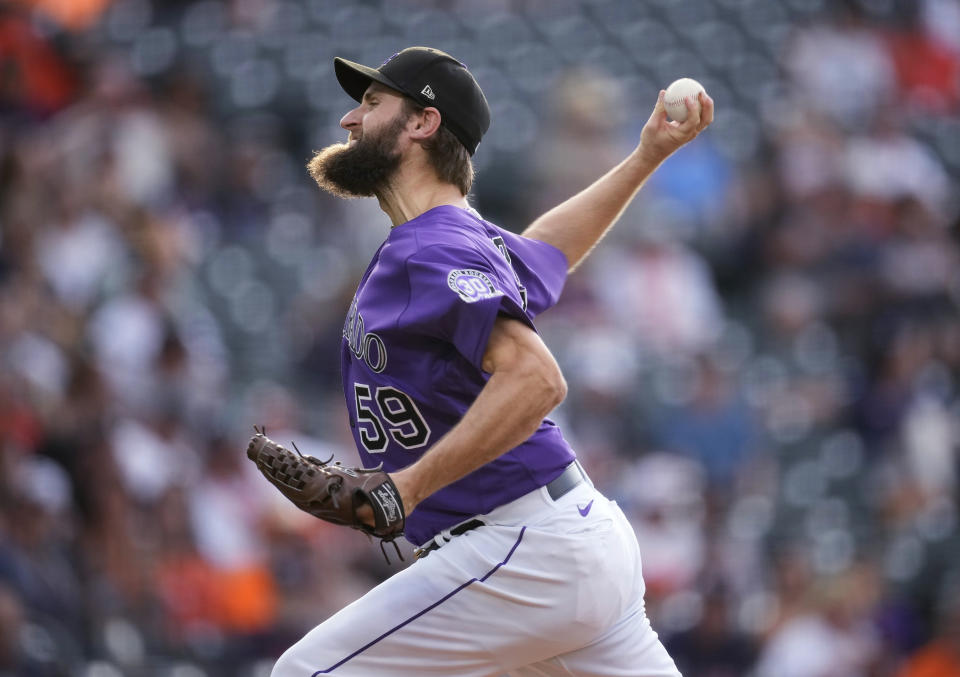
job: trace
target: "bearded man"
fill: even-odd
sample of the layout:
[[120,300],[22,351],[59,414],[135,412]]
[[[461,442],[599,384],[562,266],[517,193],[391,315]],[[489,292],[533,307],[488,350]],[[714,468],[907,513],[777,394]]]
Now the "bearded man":
[[[645,617],[640,552],[631,527],[618,506],[596,490],[557,426],[545,416],[565,398],[566,383],[553,357],[535,329],[534,318],[557,302],[566,278],[610,228],[658,164],[713,121],[713,101],[704,94],[687,100],[688,118],[682,123],[667,121],[661,94],[633,152],[595,183],[540,217],[519,236],[483,220],[467,201],[473,178],[472,157],[490,123],[489,106],[477,82],[462,63],[437,49],[412,46],[375,69],[337,58],[333,64],[340,84],[360,104],[341,119],[349,141],[322,149],[308,165],[320,188],[340,197],[374,196],[394,226],[361,279],[345,321],[341,348],[344,391],[351,428],[366,467],[382,466],[391,479],[391,519],[403,519],[404,536],[418,547],[418,560],[315,628],[279,658],[273,677],[397,675],[520,676],[546,675],[678,677],[679,673]],[[358,518],[374,525],[373,512],[364,504]]]

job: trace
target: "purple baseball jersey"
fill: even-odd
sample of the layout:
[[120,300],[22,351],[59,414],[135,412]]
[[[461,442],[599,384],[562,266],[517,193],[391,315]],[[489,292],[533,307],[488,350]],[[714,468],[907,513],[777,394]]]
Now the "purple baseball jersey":
[[[562,252],[547,243],[518,236],[480,219],[473,211],[442,205],[392,229],[361,279],[344,325],[342,347],[343,383],[350,423],[364,466],[396,471],[414,462],[461,419],[489,378],[480,365],[497,315],[513,317],[533,327],[532,318],[556,303],[564,284],[568,263]],[[513,500],[555,479],[575,457],[556,424],[546,419],[527,441],[426,499],[406,518],[405,538],[421,545],[442,530]]]

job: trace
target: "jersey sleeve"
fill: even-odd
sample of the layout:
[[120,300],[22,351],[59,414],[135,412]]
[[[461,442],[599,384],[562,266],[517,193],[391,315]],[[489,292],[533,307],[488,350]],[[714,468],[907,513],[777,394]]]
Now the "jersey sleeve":
[[407,305],[397,321],[407,330],[451,343],[461,355],[480,370],[483,357],[493,326],[499,314],[521,320],[533,329],[531,317],[524,311],[524,302],[508,263],[495,253],[489,257],[474,248],[434,245],[420,250],[406,261],[410,295]]
[[499,238],[507,250],[502,252],[508,258],[517,280],[524,291],[527,312],[531,317],[535,317],[557,303],[566,282],[568,270],[568,262],[566,257],[559,249],[548,243],[528,238],[505,231],[501,231]]

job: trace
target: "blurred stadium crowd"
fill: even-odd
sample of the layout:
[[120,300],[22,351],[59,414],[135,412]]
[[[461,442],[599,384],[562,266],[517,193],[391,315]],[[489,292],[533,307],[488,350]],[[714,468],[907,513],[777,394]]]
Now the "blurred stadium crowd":
[[339,335],[356,281],[389,225],[372,201],[343,204],[318,193],[302,168],[314,149],[343,138],[336,121],[352,105],[332,77],[332,55],[375,64],[407,45],[427,44],[451,51],[473,69],[495,110],[492,130],[479,149],[475,204],[488,219],[515,230],[610,167],[635,144],[658,90],[680,75],[700,79],[717,102],[716,124],[667,162],[588,263],[570,277],[562,303],[538,322],[570,381],[570,395],[555,414],[593,477],[631,516],[643,551],[650,615],[685,675],[708,677],[954,677],[960,674],[960,220],[960,3],[956,0],[369,0],[150,0],[19,2],[0,10],[0,676],[252,677],[269,674],[271,659],[308,629],[394,571],[363,536],[303,517],[253,474],[242,453],[253,423],[314,453],[354,460],[339,384]]

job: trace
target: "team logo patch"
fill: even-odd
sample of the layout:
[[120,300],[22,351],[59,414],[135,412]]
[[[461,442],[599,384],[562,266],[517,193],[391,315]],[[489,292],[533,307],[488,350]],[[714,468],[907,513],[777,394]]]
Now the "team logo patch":
[[450,271],[447,280],[448,286],[459,295],[462,300],[468,303],[472,303],[480,300],[502,296],[502,292],[497,290],[489,278],[482,272],[471,269],[458,269]]

